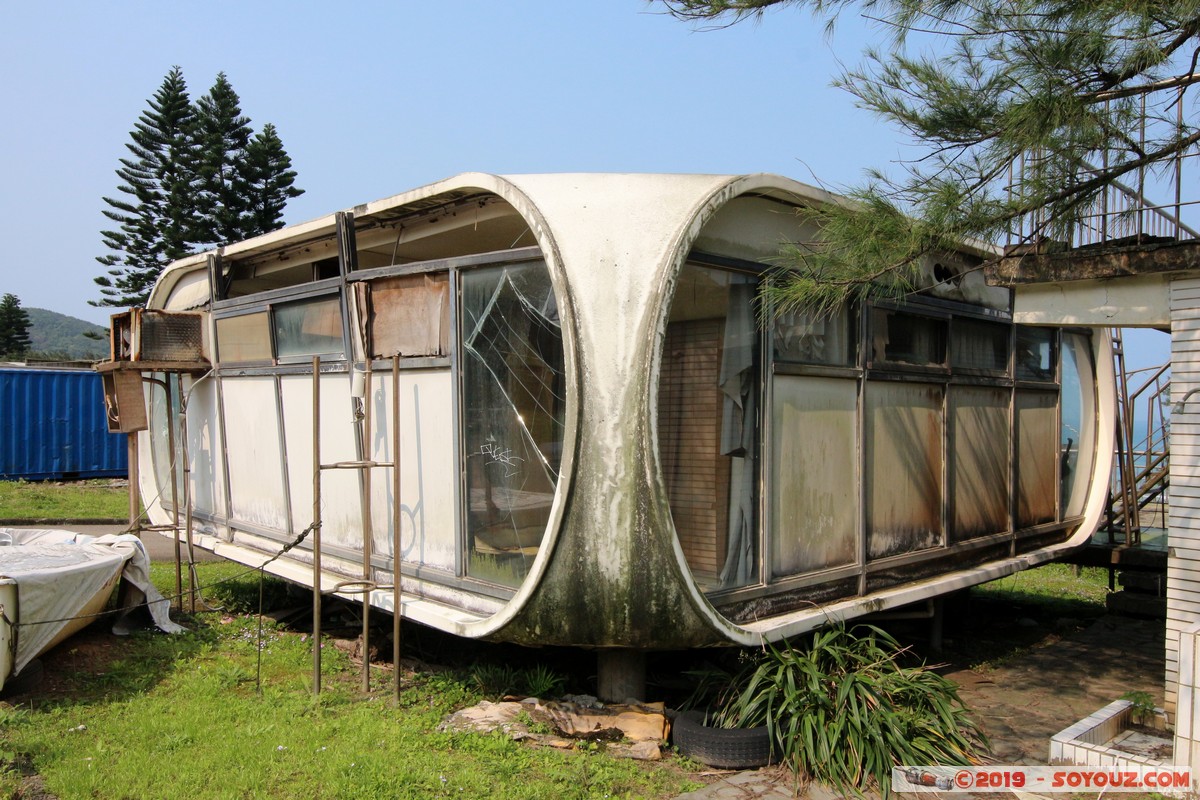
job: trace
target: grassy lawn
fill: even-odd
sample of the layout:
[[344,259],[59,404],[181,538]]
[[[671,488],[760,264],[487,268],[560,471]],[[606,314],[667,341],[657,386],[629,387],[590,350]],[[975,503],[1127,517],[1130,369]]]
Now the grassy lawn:
[[59,520],[128,520],[128,489],[125,482],[104,479],[70,482],[0,481],[0,519],[22,521],[31,523]]
[[[100,623],[46,656],[46,682],[32,693],[0,703],[0,797],[20,796],[24,772],[37,772],[48,792],[59,798],[437,798],[669,798],[699,786],[696,765],[673,758],[654,764],[612,758],[596,743],[566,751],[518,744],[503,736],[438,731],[438,724],[451,712],[483,699],[469,660],[476,643],[454,640],[432,660],[453,667],[405,669],[401,702],[393,700],[390,669],[376,668],[371,692],[361,692],[359,669],[341,649],[325,644],[321,698],[311,697],[311,642],[307,634],[264,621],[260,689],[257,628],[258,580],[241,566],[222,562],[197,565],[206,598],[225,607],[182,619],[190,631],[177,637],[151,632],[118,640]],[[958,626],[947,622],[948,659],[958,664],[987,667],[1081,627],[1104,613],[1107,571],[1050,564],[972,589],[968,602],[947,601],[965,610]],[[127,512],[127,490],[106,480],[65,484],[0,482],[0,518],[29,520],[123,518]],[[155,564],[152,578],[168,594],[175,578],[172,564]],[[268,582],[268,595],[277,603],[297,603],[282,583]]]
[[[15,796],[21,781],[17,764],[37,771],[47,791],[60,798],[439,798],[668,798],[701,785],[688,777],[688,763],[671,760],[653,765],[610,757],[596,744],[569,751],[532,748],[499,735],[439,732],[438,725],[447,713],[481,700],[465,672],[430,669],[406,671],[400,704],[393,699],[389,669],[373,670],[378,685],[368,694],[360,692],[360,671],[338,648],[324,646],[322,696],[315,701],[311,693],[311,651],[308,636],[267,623],[262,644],[261,694],[257,687],[257,619],[249,614],[208,611],[185,620],[190,632],[176,636],[148,632],[119,641],[103,632],[86,632],[47,655],[47,679],[37,693],[0,704],[0,759],[11,768],[0,773],[0,796]],[[237,580],[225,592],[206,594],[224,601],[257,598],[258,580],[252,575]],[[243,571],[240,566],[204,562],[201,580],[205,584]],[[165,590],[172,580],[170,565],[155,566],[155,579]]]

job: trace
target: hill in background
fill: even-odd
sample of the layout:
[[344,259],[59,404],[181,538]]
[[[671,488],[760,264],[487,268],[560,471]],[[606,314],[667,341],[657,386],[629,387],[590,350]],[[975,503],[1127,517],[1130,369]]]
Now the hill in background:
[[[31,324],[29,331],[32,351],[39,355],[61,355],[74,359],[98,359],[106,357],[108,353],[107,328],[74,317],[39,308],[25,308]],[[85,333],[98,334],[99,339],[88,338]]]

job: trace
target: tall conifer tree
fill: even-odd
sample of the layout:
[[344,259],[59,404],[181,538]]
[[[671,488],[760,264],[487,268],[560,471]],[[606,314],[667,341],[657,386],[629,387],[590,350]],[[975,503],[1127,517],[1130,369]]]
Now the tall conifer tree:
[[236,241],[279,228],[287,200],[303,192],[294,186],[296,174],[273,125],[268,124],[255,136],[248,117],[242,114],[239,97],[223,72],[219,74],[209,92],[192,105],[180,68],[171,69],[131,133],[130,157],[121,158],[119,198],[103,198],[109,207],[103,213],[119,225],[116,230],[102,231],[102,241],[112,252],[96,259],[109,270],[95,279],[103,296],[96,306],[143,306],[160,271],[172,261],[200,249]]
[[196,102],[199,187],[198,205],[201,217],[196,244],[213,246],[246,238],[246,180],[247,152],[251,138],[250,119],[242,114],[238,96],[223,72],[218,74],[212,89]]
[[246,235],[255,235],[278,229],[283,226],[283,212],[288,200],[302,194],[303,190],[294,186],[296,172],[291,168],[292,164],[273,125],[268,122],[249,144],[246,160]]
[[117,229],[101,231],[103,242],[112,252],[96,259],[109,270],[94,280],[101,288],[102,299],[92,303],[99,306],[144,305],[153,283],[164,265],[188,253],[196,226],[195,191],[197,183],[194,136],[195,115],[181,70],[175,66],[167,75],[136,124],[127,147],[131,156],[121,159],[117,174],[122,182],[117,188],[125,197],[103,199],[109,207],[103,214],[118,224]]
[[25,355],[29,350],[31,345],[29,332],[30,322],[27,312],[22,308],[19,299],[14,294],[6,293],[0,300],[0,356],[9,357],[17,357]]

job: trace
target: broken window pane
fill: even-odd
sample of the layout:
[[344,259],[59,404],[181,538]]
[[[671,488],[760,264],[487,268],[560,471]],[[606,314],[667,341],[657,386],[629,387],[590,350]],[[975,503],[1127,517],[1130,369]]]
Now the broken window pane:
[[273,308],[273,315],[277,354],[279,358],[320,355],[342,355],[344,351],[340,298],[334,297],[318,298],[278,305]]
[[219,360],[224,363],[270,362],[272,358],[270,334],[267,311],[217,319],[216,329]]
[[545,534],[559,473],[564,433],[565,388],[562,333],[553,288],[544,261],[476,269],[462,273],[462,341],[464,449],[466,460],[468,571],[474,577],[514,587],[523,582]]
[[865,431],[868,558],[876,559],[929,548],[942,544],[942,503],[943,441],[942,386],[888,381],[868,381],[866,389]]
[[853,564],[857,557],[859,495],[857,477],[857,380],[776,375],[773,382],[771,484],[771,569],[773,578]]

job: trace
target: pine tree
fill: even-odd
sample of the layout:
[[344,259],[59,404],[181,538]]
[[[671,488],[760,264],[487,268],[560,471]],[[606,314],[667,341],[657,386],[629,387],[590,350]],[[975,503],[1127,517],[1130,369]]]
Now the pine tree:
[[291,162],[273,125],[268,122],[249,144],[246,156],[246,225],[244,232],[246,236],[256,235],[278,229],[283,226],[283,211],[288,200],[302,194],[304,190],[294,187],[296,172],[291,169]]
[[103,213],[119,227],[101,232],[103,242],[112,252],[96,259],[109,270],[95,279],[103,296],[96,306],[143,306],[159,274],[167,264],[198,249],[236,241],[279,228],[287,200],[303,192],[294,186],[296,175],[275,128],[268,123],[258,135],[253,135],[249,118],[242,114],[239,98],[224,73],[220,73],[209,92],[192,105],[181,70],[177,66],[169,72],[130,135],[130,157],[121,159],[119,198],[103,198],[109,207]]
[[247,215],[247,153],[252,133],[249,118],[242,114],[238,96],[222,71],[208,93],[196,102],[199,187],[198,206],[200,219],[196,243],[209,246],[242,240],[248,236],[245,219]]
[[27,313],[21,306],[20,301],[14,294],[6,293],[0,301],[0,356],[7,357],[19,357],[25,355],[29,350],[31,345],[29,332],[30,320]]
[[121,159],[117,175],[122,181],[117,190],[127,197],[103,198],[108,207],[103,213],[120,227],[101,232],[103,242],[113,252],[96,259],[108,269],[107,274],[95,278],[103,299],[91,303],[97,306],[144,306],[154,281],[165,265],[187,253],[196,230],[195,190],[197,181],[194,136],[195,115],[181,70],[175,66],[167,75],[130,134],[131,140],[126,146],[132,156]]
[[[867,51],[865,65],[842,74],[835,83],[853,94],[861,106],[894,123],[914,139],[920,150],[897,177],[876,171],[866,185],[844,192],[858,203],[817,210],[810,215],[824,227],[821,243],[799,243],[789,254],[794,271],[774,295],[779,306],[827,308],[855,295],[901,294],[910,288],[920,257],[971,237],[997,243],[1019,228],[1028,239],[1069,240],[1070,229],[1086,216],[1108,186],[1197,152],[1200,136],[1194,104],[1184,91],[1200,81],[1196,53],[1200,53],[1200,3],[1195,0],[1011,0],[970,4],[948,0],[662,0],[675,16],[695,20],[759,18],[771,6],[795,6],[825,16],[831,26],[839,13],[858,8],[891,34],[887,46]],[[1015,180],[1008,178],[1014,163],[1020,167]]]

